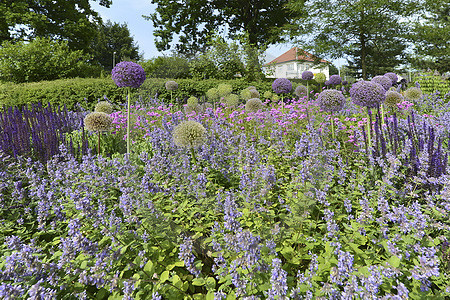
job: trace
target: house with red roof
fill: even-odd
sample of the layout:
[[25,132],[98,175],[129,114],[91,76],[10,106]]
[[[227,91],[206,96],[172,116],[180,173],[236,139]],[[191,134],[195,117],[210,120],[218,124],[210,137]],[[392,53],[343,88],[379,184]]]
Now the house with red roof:
[[311,54],[297,47],[294,47],[263,66],[267,78],[301,78],[302,73],[307,70],[308,70],[314,73],[324,73],[329,80],[329,62],[323,59],[318,58]]

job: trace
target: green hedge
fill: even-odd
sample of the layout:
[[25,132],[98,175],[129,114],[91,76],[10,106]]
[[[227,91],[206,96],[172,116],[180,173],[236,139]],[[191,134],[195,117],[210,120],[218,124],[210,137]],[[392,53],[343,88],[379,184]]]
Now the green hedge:
[[[41,102],[45,104],[50,102],[52,106],[62,105],[66,104],[69,109],[73,109],[77,102],[87,109],[93,109],[96,103],[105,96],[114,104],[125,103],[126,89],[117,87],[109,76],[106,78],[79,78],[16,84],[10,83],[0,84],[0,107],[7,106],[22,106],[33,103]],[[238,94],[241,90],[250,86],[255,86],[261,94],[268,90],[272,91],[272,86],[273,79],[267,79],[263,81],[253,82],[247,82],[241,79],[225,80],[210,79],[206,80],[182,79],[176,79],[179,88],[173,92],[173,100],[177,98],[184,102],[185,99],[192,96],[201,97],[205,95],[207,90],[211,88],[216,87],[221,83],[227,83],[232,85],[233,91]],[[133,98],[137,100],[136,93],[140,95],[140,101],[144,103],[156,95],[165,102],[170,102],[171,97],[170,92],[165,89],[165,82],[171,79],[160,79],[148,78],[138,90],[133,90]],[[293,87],[297,86],[301,80],[293,80]],[[314,84],[309,86],[314,88]]]
[[443,95],[444,95],[450,92],[450,81],[442,78],[441,76],[437,75],[433,75],[433,73],[425,73],[417,75],[414,78],[414,82],[418,82],[424,94],[430,94],[434,93],[438,91]]

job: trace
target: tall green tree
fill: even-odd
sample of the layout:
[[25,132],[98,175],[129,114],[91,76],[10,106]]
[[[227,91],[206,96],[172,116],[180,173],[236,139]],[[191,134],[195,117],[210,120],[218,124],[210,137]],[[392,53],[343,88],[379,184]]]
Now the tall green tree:
[[227,37],[234,39],[243,34],[248,34],[250,44],[258,46],[276,43],[283,40],[282,30],[284,25],[289,23],[298,13],[287,9],[286,5],[293,0],[254,0],[250,1],[232,0],[186,0],[182,1],[176,0],[152,0],[152,3],[157,5],[155,12],[149,16],[143,16],[147,19],[152,21],[155,28],[154,35],[156,39],[155,43],[158,50],[162,51],[170,49],[175,36],[179,36],[175,47],[178,51],[187,54],[194,55],[199,51],[204,52],[207,46],[208,37],[219,31],[226,25]]
[[428,69],[428,68],[442,72],[446,72],[450,71],[450,0],[423,0],[421,6],[420,17],[418,21],[412,23],[413,32],[411,33],[410,38],[414,46],[414,53],[410,58],[411,66],[421,69]]
[[[61,40],[66,40],[71,49],[88,49],[95,35],[96,29],[96,24],[101,20],[97,13],[91,7],[89,0],[0,0],[0,44],[4,41],[28,41],[38,37],[43,37]],[[107,7],[111,6],[112,0],[99,0],[100,4]]]
[[[290,25],[291,35],[303,48],[311,51],[318,56],[329,58],[347,58],[357,70],[357,76],[365,79],[376,74],[381,70],[392,69],[398,65],[402,60],[407,44],[406,35],[408,31],[406,20],[416,12],[415,2],[411,0],[348,0],[344,1],[332,0],[328,1],[310,0],[305,3],[305,7],[300,6],[301,11],[308,10],[308,19],[301,19],[294,23],[295,27]],[[295,11],[299,10],[298,3],[303,3],[303,0],[291,2],[290,8]]]
[[109,20],[105,23],[97,24],[97,37],[93,42],[91,49],[93,55],[93,59],[101,64],[104,69],[111,70],[112,68],[114,57],[118,63],[122,59],[126,58],[132,60],[140,60],[139,48],[134,41],[126,24],[113,23]]

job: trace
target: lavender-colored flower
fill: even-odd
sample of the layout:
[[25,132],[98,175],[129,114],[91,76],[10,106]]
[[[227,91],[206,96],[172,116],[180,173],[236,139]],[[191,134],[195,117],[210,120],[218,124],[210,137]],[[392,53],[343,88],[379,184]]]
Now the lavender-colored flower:
[[329,83],[332,85],[337,85],[341,84],[342,80],[340,76],[338,75],[331,75],[329,79]]
[[185,266],[190,273],[197,277],[201,274],[201,270],[197,269],[194,264],[195,257],[193,253],[193,242],[191,238],[187,237],[180,246],[178,256],[180,260],[184,261]]
[[392,83],[392,84],[396,84],[398,80],[398,76],[394,73],[393,72],[389,72],[385,74],[384,75],[384,76],[389,77],[391,79]]
[[380,84],[387,92],[392,85],[392,80],[390,77],[384,76],[376,76],[370,81]]
[[344,96],[341,91],[331,89],[329,90],[325,90],[320,93],[317,100],[319,105],[322,110],[331,112],[338,111],[339,111],[344,107],[346,100]]
[[273,91],[277,94],[286,93],[290,93],[292,90],[292,83],[286,78],[278,78],[276,79],[275,79],[272,85],[272,87]]
[[342,81],[342,85],[344,86],[348,85],[348,81],[347,80],[343,80],[345,81]]
[[282,299],[287,293],[288,288],[287,281],[287,272],[281,268],[281,260],[278,258],[274,258],[272,261],[272,272],[270,281],[272,286],[268,294],[268,299]]
[[325,86],[329,86],[330,85],[330,81],[328,80],[327,80],[324,82]]
[[357,105],[364,106],[371,108],[376,107],[382,103],[385,99],[385,89],[379,84],[374,82],[368,81],[360,81],[354,84],[353,84],[349,92],[353,102]]
[[305,80],[312,80],[314,78],[314,74],[310,71],[304,71],[302,74],[302,79]]
[[112,78],[118,87],[128,87],[139,88],[145,80],[146,76],[144,69],[139,64],[129,61],[124,61],[119,63],[113,68],[112,73]]

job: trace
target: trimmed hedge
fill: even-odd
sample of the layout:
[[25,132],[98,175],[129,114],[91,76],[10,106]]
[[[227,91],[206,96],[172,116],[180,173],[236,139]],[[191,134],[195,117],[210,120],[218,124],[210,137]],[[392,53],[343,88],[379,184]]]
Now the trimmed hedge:
[[[0,84],[0,107],[7,106],[22,106],[40,102],[44,104],[50,103],[54,107],[65,104],[69,110],[73,110],[76,105],[79,104],[86,109],[92,110],[97,102],[105,96],[114,104],[119,104],[124,103],[127,92],[125,88],[118,88],[114,83],[110,77],[105,78],[79,78],[16,84],[10,83]],[[241,79],[225,80],[210,79],[206,80],[182,79],[176,79],[179,88],[173,92],[173,101],[178,101],[185,103],[187,98],[194,96],[200,98],[204,96],[209,89],[217,86],[222,83],[227,83],[232,85],[234,93],[239,94],[241,90],[254,85],[262,95],[266,91],[272,91],[272,86],[273,79],[267,79],[263,81],[253,82],[247,82]],[[171,97],[170,92],[165,89],[165,82],[171,79],[160,79],[148,78],[138,90],[133,90],[133,99],[136,99],[136,92],[140,97],[140,101],[144,103],[151,98],[155,98],[155,95],[166,102],[170,102]],[[301,82],[305,84],[302,80],[293,80],[293,89]],[[315,88],[313,80],[310,88]]]
[[444,95],[450,92],[450,81],[442,78],[441,76],[437,75],[433,75],[433,73],[421,73],[423,74],[416,75],[414,78],[414,82],[418,82],[424,94],[432,94],[436,92],[437,91],[439,91],[441,95]]

